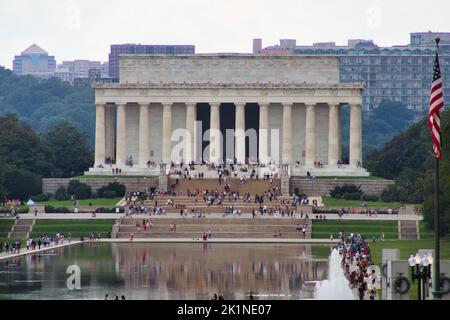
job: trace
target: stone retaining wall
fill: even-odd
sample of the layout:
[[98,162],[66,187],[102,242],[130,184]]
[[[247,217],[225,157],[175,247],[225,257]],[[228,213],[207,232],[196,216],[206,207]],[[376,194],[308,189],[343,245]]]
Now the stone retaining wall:
[[[91,186],[93,192],[96,192],[99,188],[112,182],[117,182],[125,185],[127,192],[138,191],[145,191],[146,188],[152,188],[159,189],[159,176],[150,176],[152,177],[140,178],[123,178],[117,177],[117,179],[112,177],[106,178],[96,178],[74,179]],[[57,189],[61,186],[68,187],[69,183],[73,178],[45,178],[41,180],[43,185],[42,184],[43,193],[55,193]]]
[[309,179],[297,177],[291,177],[290,184],[290,191],[291,195],[297,187],[301,193],[302,191],[308,195],[315,196],[329,196],[329,191],[333,189],[336,186],[349,185],[353,185],[360,186],[364,193],[368,195],[380,195],[384,189],[388,187],[389,185],[394,184],[394,180],[385,180],[379,179],[375,180],[361,179]]

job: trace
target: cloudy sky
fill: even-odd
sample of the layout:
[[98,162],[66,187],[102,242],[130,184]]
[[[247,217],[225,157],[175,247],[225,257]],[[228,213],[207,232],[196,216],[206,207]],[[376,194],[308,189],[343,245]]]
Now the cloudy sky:
[[282,38],[297,39],[297,44],[310,44],[323,41],[332,41],[344,45],[349,38],[373,39],[378,45],[408,44],[410,32],[423,31],[450,31],[449,0],[375,0],[371,1],[355,0],[164,0],[0,0],[0,64],[11,69],[13,57],[34,42],[56,57],[57,61],[77,59],[108,60],[109,44],[124,43],[163,44],[194,44],[198,53],[217,52],[252,52],[252,38],[263,38],[263,46],[275,45]]

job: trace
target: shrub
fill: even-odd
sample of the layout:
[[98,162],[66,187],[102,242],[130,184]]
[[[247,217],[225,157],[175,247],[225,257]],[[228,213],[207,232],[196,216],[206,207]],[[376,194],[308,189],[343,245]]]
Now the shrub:
[[342,186],[337,186],[330,190],[330,196],[337,199],[356,200],[358,200],[362,198],[363,192],[360,186],[350,185],[344,185]]
[[109,184],[98,189],[97,192],[98,197],[105,198],[110,198],[121,197],[125,196],[126,189],[125,185],[121,184],[117,182],[112,182],[114,183],[109,183]]
[[49,201],[50,199],[50,194],[46,193],[48,194],[39,194],[35,196],[32,197],[32,199],[36,202],[40,202]]
[[380,197],[377,195],[363,195],[363,200],[366,201],[379,201]]
[[349,200],[361,200],[361,195],[357,193],[345,193],[343,194],[342,195],[342,199]]
[[50,205],[46,205],[45,208],[45,212],[48,213],[70,213],[72,212],[69,208],[65,207],[54,207]]
[[[27,205],[22,205],[24,206],[16,207],[15,206],[16,213],[20,213],[21,214],[30,212],[29,211],[29,206]],[[0,206],[0,213],[2,214],[6,213],[10,213],[12,209],[12,207],[6,206]]]
[[116,192],[112,190],[105,190],[107,191],[103,191],[100,195],[99,193],[99,197],[103,198],[107,198],[112,199],[116,197]]
[[64,186],[59,186],[61,187],[58,187],[57,191],[56,191],[54,196],[55,200],[61,201],[68,200],[69,198],[67,194],[66,189]]
[[[111,208],[101,207],[99,209],[98,207],[96,211],[99,213],[116,213],[116,207]],[[122,207],[120,207],[119,210],[120,213],[122,213],[126,210]]]
[[67,189],[67,194],[70,195],[75,195],[77,199],[87,199],[91,198],[92,194],[92,191],[90,186],[81,182],[77,180],[71,180]]

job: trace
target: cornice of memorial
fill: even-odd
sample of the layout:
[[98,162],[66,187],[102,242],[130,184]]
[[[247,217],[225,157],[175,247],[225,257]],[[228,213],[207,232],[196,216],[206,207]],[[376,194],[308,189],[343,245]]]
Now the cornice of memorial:
[[329,89],[364,89],[364,83],[350,83],[328,84],[297,82],[281,82],[277,83],[267,82],[245,83],[214,83],[210,82],[202,83],[177,83],[173,82],[167,83],[166,82],[154,83],[150,82],[146,83],[126,83],[95,83],[91,85],[95,89],[315,89],[313,90],[322,89],[326,90]]

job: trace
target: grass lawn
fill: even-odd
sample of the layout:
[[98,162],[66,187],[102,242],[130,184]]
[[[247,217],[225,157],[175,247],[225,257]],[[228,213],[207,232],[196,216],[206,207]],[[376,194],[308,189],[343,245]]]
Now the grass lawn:
[[[432,237],[431,239],[415,240],[408,240],[386,241],[383,242],[379,241],[375,243],[370,243],[371,252],[373,261],[377,264],[381,264],[382,254],[381,256],[382,249],[400,249],[400,259],[408,259],[411,253],[416,253],[420,249],[434,249],[434,240]],[[440,254],[442,260],[450,260],[450,238],[442,238],[440,245]]]
[[[354,207],[361,208],[361,201],[359,200],[353,200],[337,199],[330,197],[323,197],[323,202],[326,207],[343,207],[347,208],[350,207]],[[400,202],[393,202],[373,201],[365,201],[367,207],[380,207],[393,208],[397,208],[400,206]]]
[[113,219],[97,220],[76,219],[70,220],[45,220],[37,220],[30,237],[41,237],[47,235],[54,236],[59,232],[63,232],[66,236],[71,233],[72,238],[88,237],[91,232],[100,233],[102,238],[106,238],[110,236],[109,234],[112,230],[112,227],[115,222]]
[[372,237],[373,234],[378,240],[384,232],[385,236],[385,239],[398,239],[398,226],[397,221],[363,221],[343,220],[339,220],[317,221],[313,220],[312,227],[312,238],[322,238],[328,239],[332,233],[335,238],[337,238],[340,231],[342,231],[346,234],[350,234],[351,232],[360,233],[368,238]]
[[12,225],[16,222],[15,221],[14,219],[2,219],[4,218],[0,219],[0,239],[4,239],[7,238],[8,234],[11,230]]
[[[88,206],[91,202],[92,206],[112,207],[116,205],[122,198],[115,198],[111,199],[101,198],[97,198],[95,199],[88,199],[78,200],[80,205],[83,206]],[[42,205],[50,205],[56,207],[72,207],[73,205],[73,201],[69,200],[65,201],[60,201],[52,200],[54,201],[50,201],[40,202],[37,204]]]

